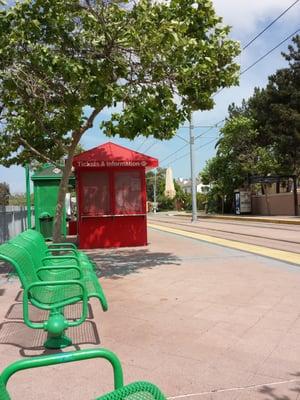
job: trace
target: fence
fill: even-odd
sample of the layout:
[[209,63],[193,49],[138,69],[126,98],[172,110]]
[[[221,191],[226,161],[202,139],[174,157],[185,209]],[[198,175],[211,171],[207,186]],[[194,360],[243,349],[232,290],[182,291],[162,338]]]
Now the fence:
[[[23,206],[0,206],[0,244],[18,234],[26,229],[27,229],[27,207]],[[31,213],[32,225],[34,221],[34,209],[32,208]]]
[[[270,210],[270,215],[281,215],[294,216],[295,212],[294,207],[294,196],[292,192],[284,193],[269,194],[268,198]],[[265,215],[269,215],[268,210],[267,203],[265,195],[256,195],[252,197],[252,214]],[[300,194],[298,191],[298,203],[300,207],[300,205]],[[300,214],[300,209],[299,207],[298,213]]]

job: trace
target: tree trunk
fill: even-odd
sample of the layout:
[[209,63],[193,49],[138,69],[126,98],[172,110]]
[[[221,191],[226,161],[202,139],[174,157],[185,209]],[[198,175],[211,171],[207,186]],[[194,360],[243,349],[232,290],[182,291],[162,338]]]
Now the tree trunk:
[[61,242],[61,231],[63,210],[65,205],[65,198],[68,188],[69,178],[71,174],[72,168],[72,163],[77,144],[78,144],[82,135],[81,133],[77,132],[72,135],[72,141],[69,149],[67,158],[63,169],[62,178],[60,182],[59,189],[58,197],[55,215],[54,219],[53,236],[53,242]]
[[58,197],[55,215],[54,219],[53,236],[53,242],[59,242],[61,239],[61,233],[62,215],[65,203],[65,197],[67,192],[69,179],[71,173],[72,167],[72,163],[76,147],[85,131],[92,127],[95,118],[101,110],[101,108],[97,109],[94,109],[88,118],[83,126],[79,130],[72,132],[72,139],[71,144],[69,148],[67,157],[65,165],[63,171],[62,178],[60,182]]

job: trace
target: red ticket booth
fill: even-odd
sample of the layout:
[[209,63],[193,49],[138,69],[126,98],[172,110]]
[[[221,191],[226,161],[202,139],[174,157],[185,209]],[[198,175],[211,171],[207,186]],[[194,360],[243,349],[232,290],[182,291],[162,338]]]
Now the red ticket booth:
[[100,146],[82,153],[75,157],[73,161],[77,185],[78,217],[78,229],[79,247],[84,249],[135,246],[142,246],[147,244],[146,195],[145,170],[158,167],[158,160],[116,144],[109,142]]

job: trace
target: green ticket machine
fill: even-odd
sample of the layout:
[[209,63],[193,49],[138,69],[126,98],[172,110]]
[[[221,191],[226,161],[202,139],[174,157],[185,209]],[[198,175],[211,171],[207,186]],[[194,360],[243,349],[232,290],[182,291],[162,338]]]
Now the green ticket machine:
[[[55,213],[60,182],[62,175],[62,170],[56,166],[49,164],[44,164],[43,167],[36,171],[31,177],[34,187],[34,199],[35,221],[35,229],[42,233],[45,238],[51,240],[53,231],[53,225]],[[64,206],[62,218],[62,226],[61,231],[62,235],[66,236],[66,210]],[[75,182],[74,176],[70,178],[69,184],[74,186]]]

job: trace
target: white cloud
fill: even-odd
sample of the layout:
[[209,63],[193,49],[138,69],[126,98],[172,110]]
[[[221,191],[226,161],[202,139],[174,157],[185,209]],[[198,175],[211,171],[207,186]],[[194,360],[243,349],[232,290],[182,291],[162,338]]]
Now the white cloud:
[[[292,0],[213,0],[213,1],[217,14],[223,17],[224,22],[232,26],[235,33],[241,32],[241,34],[248,34],[254,31],[258,24],[269,19],[274,19],[285,9],[290,6],[293,2]],[[299,17],[299,4],[296,4],[288,13],[288,18],[293,19]]]

